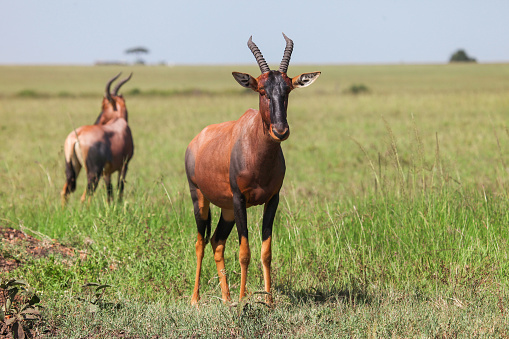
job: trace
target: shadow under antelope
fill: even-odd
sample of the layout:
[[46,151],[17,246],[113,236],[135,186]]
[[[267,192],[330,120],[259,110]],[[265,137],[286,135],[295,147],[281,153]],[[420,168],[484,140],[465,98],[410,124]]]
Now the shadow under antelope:
[[70,132],[65,141],[64,149],[66,168],[66,182],[61,193],[62,199],[62,207],[66,204],[69,194],[75,191],[77,178],[82,167],[87,171],[87,186],[81,198],[82,203],[86,198],[87,194],[91,197],[96,189],[102,174],[107,188],[108,202],[112,201],[113,193],[111,181],[111,174],[118,171],[118,197],[121,201],[129,162],[133,155],[134,147],[132,135],[128,123],[128,113],[123,96],[117,93],[123,84],[130,80],[132,73],[125,79],[119,82],[111,94],[110,90],[111,84],[119,77],[121,72],[107,82],[104,98],[102,104],[102,110],[94,125],[88,125],[82,126]]
[[[198,233],[195,246],[197,259],[196,277],[191,303],[196,304],[199,300],[199,286],[202,262],[205,246],[210,240],[222,290],[222,298],[224,302],[231,300],[225,271],[224,258],[225,243],[235,223],[239,240],[239,258],[241,269],[240,301],[246,294],[247,272],[251,257],[251,252],[249,247],[246,209],[251,206],[264,204],[261,257],[267,302],[272,304],[271,287],[271,241],[273,222],[279,201],[279,193],[282,186],[286,168],[281,143],[289,137],[289,126],[287,122],[287,108],[289,94],[293,89],[310,85],[320,76],[320,72],[304,73],[291,79],[286,75],[293,47],[293,42],[283,33],[286,43],[285,52],[278,71],[270,70],[258,47],[249,39],[248,46],[256,59],[262,73],[257,79],[246,73],[235,72],[231,74],[241,86],[252,89],[259,94],[259,110],[249,109],[238,120],[207,126],[190,142],[185,155],[185,166],[193,204]],[[211,228],[210,202],[221,208],[221,215],[214,233],[210,239]]]

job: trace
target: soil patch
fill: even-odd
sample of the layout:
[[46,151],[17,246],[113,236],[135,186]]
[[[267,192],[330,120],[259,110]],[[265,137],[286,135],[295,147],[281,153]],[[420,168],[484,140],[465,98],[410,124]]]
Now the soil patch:
[[2,243],[0,245],[0,272],[11,271],[22,265],[30,258],[39,258],[57,254],[65,258],[73,259],[77,258],[86,259],[86,252],[65,246],[52,239],[48,239],[40,240],[22,231],[8,227],[4,227],[0,225],[0,239]]

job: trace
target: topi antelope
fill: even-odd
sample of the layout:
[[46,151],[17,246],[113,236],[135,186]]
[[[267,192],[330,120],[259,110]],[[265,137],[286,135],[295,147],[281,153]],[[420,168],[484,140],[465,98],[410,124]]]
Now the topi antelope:
[[[280,143],[289,137],[289,127],[287,121],[287,109],[289,93],[295,88],[310,86],[319,76],[320,72],[304,73],[291,79],[286,75],[294,43],[283,33],[286,43],[284,54],[278,71],[270,70],[257,46],[249,39],[248,46],[256,59],[262,73],[257,79],[246,73],[232,72],[233,77],[240,85],[259,93],[259,110],[249,109],[238,120],[211,125],[202,130],[190,143],[185,153],[185,164],[198,232],[196,244],[197,265],[195,283],[191,303],[196,304],[199,300],[199,286],[201,269],[205,246],[210,240],[220,280],[223,302],[230,301],[230,294],[225,271],[224,257],[225,243],[235,223],[240,244],[239,255],[241,270],[240,300],[245,296],[247,275],[251,254],[248,239],[247,214],[246,209],[251,206],[264,204],[261,257],[267,302],[272,304],[271,287],[271,242],[273,222],[279,201],[279,194],[285,174],[285,162]],[[210,239],[211,224],[210,203],[221,208],[221,216],[214,233]]]
[[118,182],[119,200],[122,199],[125,178],[129,162],[133,155],[134,146],[131,131],[128,125],[128,113],[123,96],[118,94],[120,87],[128,81],[132,75],[119,82],[111,94],[110,90],[111,84],[119,77],[120,73],[107,83],[101,111],[94,125],[81,126],[73,131],[67,136],[64,146],[66,169],[66,182],[61,193],[63,207],[70,193],[76,190],[76,180],[82,167],[86,170],[88,184],[81,198],[82,203],[87,195],[92,196],[97,186],[102,173],[107,188],[108,202],[112,200],[113,191],[111,181],[111,174],[119,170]]

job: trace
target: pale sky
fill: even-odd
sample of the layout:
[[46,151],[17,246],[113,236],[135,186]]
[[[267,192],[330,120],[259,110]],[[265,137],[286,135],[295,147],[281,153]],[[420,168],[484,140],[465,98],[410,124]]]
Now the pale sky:
[[19,64],[92,64],[97,61],[133,61],[134,57],[123,52],[130,47],[143,46],[151,52],[143,58],[149,63],[165,62],[172,64],[253,64],[254,59],[246,44],[250,34],[269,63],[279,63],[285,47],[282,31],[296,43],[291,64],[427,63],[446,63],[453,52],[461,48],[480,62],[509,62],[509,0],[327,0],[260,0],[256,1],[230,0],[133,1],[129,0],[0,0],[0,30],[1,34],[0,65]]

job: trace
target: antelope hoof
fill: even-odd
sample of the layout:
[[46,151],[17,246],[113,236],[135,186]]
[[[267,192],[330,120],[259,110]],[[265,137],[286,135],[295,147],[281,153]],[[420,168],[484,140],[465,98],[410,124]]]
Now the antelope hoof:
[[191,299],[190,305],[191,304],[192,306],[196,306],[197,308],[198,304],[199,300],[200,300],[199,296],[197,296],[193,295]]

